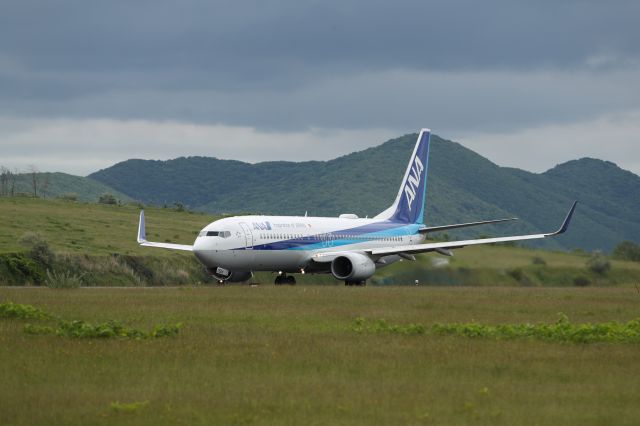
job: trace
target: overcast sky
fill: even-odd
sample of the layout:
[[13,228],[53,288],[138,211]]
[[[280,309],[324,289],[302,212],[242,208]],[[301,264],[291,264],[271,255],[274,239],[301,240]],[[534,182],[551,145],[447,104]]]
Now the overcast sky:
[[0,5],[0,165],[24,169],[32,164],[40,170],[87,174],[129,158],[166,159],[180,156],[201,155],[250,161],[327,159],[382,143],[388,139],[428,127],[444,138],[455,140],[502,165],[540,172],[567,160],[588,156],[610,160],[640,174],[640,2],[635,0],[601,1],[582,0],[352,1],[263,1],[175,1],[1,0]]

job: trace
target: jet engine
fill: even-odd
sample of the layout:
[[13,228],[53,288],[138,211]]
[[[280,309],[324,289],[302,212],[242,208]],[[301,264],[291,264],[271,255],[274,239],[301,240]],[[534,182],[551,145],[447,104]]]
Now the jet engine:
[[251,271],[231,271],[221,267],[214,267],[212,268],[208,268],[208,272],[216,279],[221,282],[243,282],[249,280],[253,275]]
[[335,258],[331,264],[331,272],[336,279],[352,282],[359,282],[364,281],[371,277],[375,272],[376,268],[374,262],[366,255],[359,253],[346,253]]

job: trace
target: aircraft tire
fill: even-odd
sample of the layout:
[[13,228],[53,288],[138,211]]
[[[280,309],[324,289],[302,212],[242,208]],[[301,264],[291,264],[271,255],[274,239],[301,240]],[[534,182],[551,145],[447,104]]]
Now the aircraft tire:
[[290,275],[277,275],[275,279],[274,284],[277,285],[295,285],[296,283],[295,277]]

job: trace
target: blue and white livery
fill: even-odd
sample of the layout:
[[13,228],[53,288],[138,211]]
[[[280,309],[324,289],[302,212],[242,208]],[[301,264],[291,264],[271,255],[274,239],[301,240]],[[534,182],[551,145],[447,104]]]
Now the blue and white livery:
[[452,255],[450,250],[474,245],[545,238],[564,233],[567,229],[577,203],[573,205],[560,229],[552,233],[445,242],[425,242],[427,234],[438,231],[515,220],[514,218],[430,227],[424,226],[430,139],[430,129],[421,129],[394,204],[373,218],[360,218],[353,214],[343,214],[338,217],[264,216],[240,216],[225,218],[209,224],[200,232],[193,245],[151,242],[146,240],[144,211],[141,211],[137,242],[143,246],[192,251],[198,259],[219,282],[241,282],[251,279],[253,271],[277,271],[276,284],[295,284],[293,273],[328,273],[350,285],[364,285],[377,269],[402,259],[415,260],[414,254],[434,251],[446,255]]

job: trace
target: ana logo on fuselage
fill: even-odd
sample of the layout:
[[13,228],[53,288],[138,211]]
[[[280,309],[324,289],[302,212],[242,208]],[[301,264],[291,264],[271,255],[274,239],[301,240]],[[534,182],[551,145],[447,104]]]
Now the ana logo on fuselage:
[[409,212],[416,197],[416,192],[420,183],[422,171],[425,169],[419,157],[416,155],[414,162],[408,175],[404,190],[406,196]]
[[253,229],[256,230],[271,230],[272,228],[270,222],[266,221],[264,222],[253,222]]

